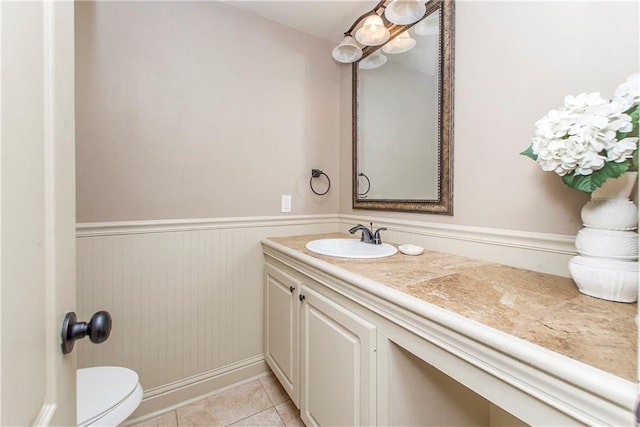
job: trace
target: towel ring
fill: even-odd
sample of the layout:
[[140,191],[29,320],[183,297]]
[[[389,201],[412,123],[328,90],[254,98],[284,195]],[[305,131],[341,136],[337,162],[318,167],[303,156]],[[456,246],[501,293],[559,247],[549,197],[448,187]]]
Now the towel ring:
[[[330,179],[327,174],[325,174],[322,170],[316,169],[312,169],[312,172],[309,184],[311,189],[314,194],[322,196],[328,193],[330,189],[331,185]],[[313,180],[314,178],[318,178],[322,175],[323,175],[325,176],[328,182],[328,187],[325,191],[321,193],[316,191],[313,186]]]
[[[366,191],[362,192],[363,193],[358,192],[358,196],[364,198],[366,198],[367,193],[370,191],[371,185],[370,179],[363,173],[359,173],[358,176],[358,177],[362,177],[366,179],[368,185]],[[359,188],[359,182],[358,184],[358,190]]]

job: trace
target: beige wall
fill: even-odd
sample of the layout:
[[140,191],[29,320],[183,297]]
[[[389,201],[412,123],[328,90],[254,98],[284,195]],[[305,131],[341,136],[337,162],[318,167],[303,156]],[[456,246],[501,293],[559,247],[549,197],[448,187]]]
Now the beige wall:
[[[340,69],[330,56],[333,43],[286,28],[218,2],[80,2],[76,4],[77,222],[244,216],[279,214],[281,194],[293,195],[293,214],[338,212],[338,161]],[[312,168],[322,168],[337,185],[326,197],[315,196],[307,186]]]
[[[638,2],[483,2],[461,1],[456,3],[455,54],[454,216],[384,213],[369,211],[371,215],[475,226],[573,235],[581,226],[579,210],[589,197],[565,186],[555,174],[543,171],[531,160],[518,154],[527,147],[534,132],[534,123],[551,109],[559,107],[565,95],[597,91],[606,97],[612,96],[614,89],[639,67]],[[351,206],[350,67],[344,65],[342,69],[341,114],[341,184],[340,213],[353,213]]]
[[[77,222],[269,215],[279,214],[280,194],[293,194],[293,214],[351,212],[351,96],[350,67],[334,64],[329,53],[333,44],[214,2],[77,2]],[[634,2],[461,2],[456,5],[454,180],[454,217],[363,211],[368,215],[497,228],[573,235],[580,226],[579,210],[588,197],[563,185],[556,175],[543,172],[533,161],[518,154],[528,146],[537,119],[561,104],[564,95],[597,90],[607,97],[625,77],[638,69],[638,5]],[[314,196],[307,186],[311,167],[321,168],[332,178],[333,190],[325,197]]]

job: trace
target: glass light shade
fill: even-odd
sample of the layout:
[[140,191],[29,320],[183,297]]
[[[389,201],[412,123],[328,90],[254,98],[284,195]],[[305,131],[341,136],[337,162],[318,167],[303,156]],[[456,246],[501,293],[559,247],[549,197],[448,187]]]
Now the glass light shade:
[[362,57],[363,53],[361,49],[357,44],[353,37],[349,36],[345,36],[341,43],[337,47],[333,49],[332,54],[333,58],[337,61],[343,63],[352,63],[358,60]]
[[385,9],[385,16],[387,20],[395,24],[402,25],[407,25],[412,24],[420,20],[424,15],[426,11],[426,7],[423,1],[417,0],[393,0]]
[[359,69],[364,69],[366,70],[378,68],[385,64],[387,61],[387,57],[385,56],[378,50],[366,58],[359,62]]
[[439,15],[435,13],[430,15],[426,18],[416,24],[413,28],[417,35],[433,35],[438,34],[439,30]]
[[409,34],[407,30],[386,44],[382,48],[383,52],[389,54],[396,54],[406,52],[412,49],[416,45],[416,41]]
[[385,43],[390,37],[389,30],[385,27],[381,17],[374,13],[366,18],[362,27],[357,30],[355,36],[356,40],[363,45],[372,46],[376,46]]

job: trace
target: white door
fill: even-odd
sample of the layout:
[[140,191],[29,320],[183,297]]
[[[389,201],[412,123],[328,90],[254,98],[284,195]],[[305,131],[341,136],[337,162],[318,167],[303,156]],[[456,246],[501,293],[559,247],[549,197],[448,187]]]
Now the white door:
[[73,353],[63,356],[60,347],[60,330],[64,314],[75,309],[75,210],[74,117],[74,16],[72,1],[2,1],[0,5],[0,110],[0,356],[0,425],[74,425],[76,421],[75,406],[75,379],[76,361]]

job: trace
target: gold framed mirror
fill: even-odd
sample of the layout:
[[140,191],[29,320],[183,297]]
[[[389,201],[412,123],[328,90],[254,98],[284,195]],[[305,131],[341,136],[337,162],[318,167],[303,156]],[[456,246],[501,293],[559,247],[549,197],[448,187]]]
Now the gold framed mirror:
[[380,46],[364,48],[361,60],[352,64],[352,123],[353,171],[352,178],[353,208],[453,215],[453,161],[452,150],[453,146],[454,2],[450,0],[432,0],[426,4],[427,10],[423,19],[414,24],[405,26],[391,26],[392,37],[407,33],[416,40],[414,49],[401,53],[387,53],[381,66],[370,68],[371,60],[363,61],[370,56],[376,57],[390,49]]

